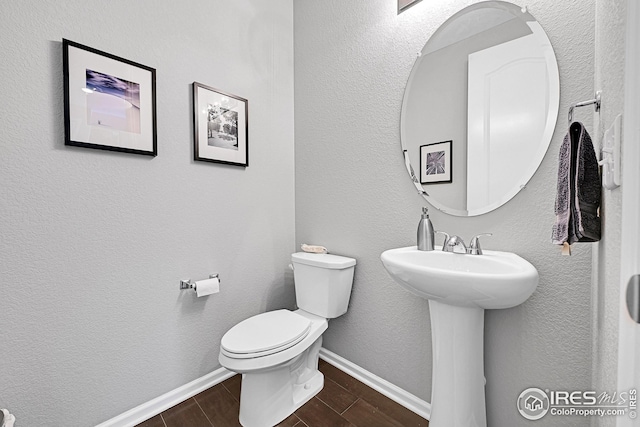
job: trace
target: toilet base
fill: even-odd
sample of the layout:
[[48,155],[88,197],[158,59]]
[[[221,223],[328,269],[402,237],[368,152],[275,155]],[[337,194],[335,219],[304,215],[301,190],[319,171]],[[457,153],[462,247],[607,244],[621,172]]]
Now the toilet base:
[[270,427],[280,423],[322,390],[324,383],[324,375],[317,369],[319,352],[323,337],[319,337],[311,347],[304,351],[301,355],[286,363],[268,370],[242,374],[239,421],[243,427]]

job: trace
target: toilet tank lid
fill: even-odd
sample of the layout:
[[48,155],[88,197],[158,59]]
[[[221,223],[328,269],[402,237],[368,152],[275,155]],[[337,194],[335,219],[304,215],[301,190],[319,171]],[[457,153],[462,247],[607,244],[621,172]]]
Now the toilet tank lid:
[[296,263],[331,269],[344,269],[356,265],[356,260],[352,258],[330,254],[321,254],[301,252],[292,254],[292,260],[294,264]]

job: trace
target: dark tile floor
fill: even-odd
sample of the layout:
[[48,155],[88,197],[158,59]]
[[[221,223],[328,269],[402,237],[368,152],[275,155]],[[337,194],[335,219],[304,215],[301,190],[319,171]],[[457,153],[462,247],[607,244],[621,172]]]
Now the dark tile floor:
[[[319,367],[325,376],[325,382],[323,390],[278,426],[285,427],[428,427],[428,421],[331,365],[320,359]],[[240,426],[238,421],[241,380],[240,374],[235,376],[189,399],[138,425],[138,427],[225,427]]]

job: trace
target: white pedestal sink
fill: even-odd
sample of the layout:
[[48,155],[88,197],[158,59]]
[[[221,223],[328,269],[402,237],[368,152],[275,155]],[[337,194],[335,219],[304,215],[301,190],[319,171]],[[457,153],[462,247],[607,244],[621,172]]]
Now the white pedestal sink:
[[411,292],[429,301],[432,330],[433,365],[430,427],[486,427],[485,390],[483,345],[484,325],[484,310],[507,308],[521,304],[533,293],[538,283],[538,272],[529,262],[512,253],[485,250],[483,255],[473,255],[444,252],[437,248],[433,251],[420,251],[414,246],[388,250],[382,253],[381,259],[386,269],[396,282]]

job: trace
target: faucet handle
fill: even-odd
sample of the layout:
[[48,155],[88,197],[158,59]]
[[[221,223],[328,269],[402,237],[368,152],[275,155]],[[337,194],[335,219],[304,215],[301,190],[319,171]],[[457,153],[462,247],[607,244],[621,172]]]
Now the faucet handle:
[[438,234],[443,234],[444,236],[443,244],[442,246],[442,250],[445,250],[445,248],[449,239],[450,239],[450,235],[447,233],[443,231],[437,231],[436,229],[435,233]]
[[468,252],[469,254],[476,255],[482,255],[483,253],[480,245],[480,241],[479,238],[483,236],[492,236],[492,233],[483,233],[477,235],[473,237],[469,245]]

